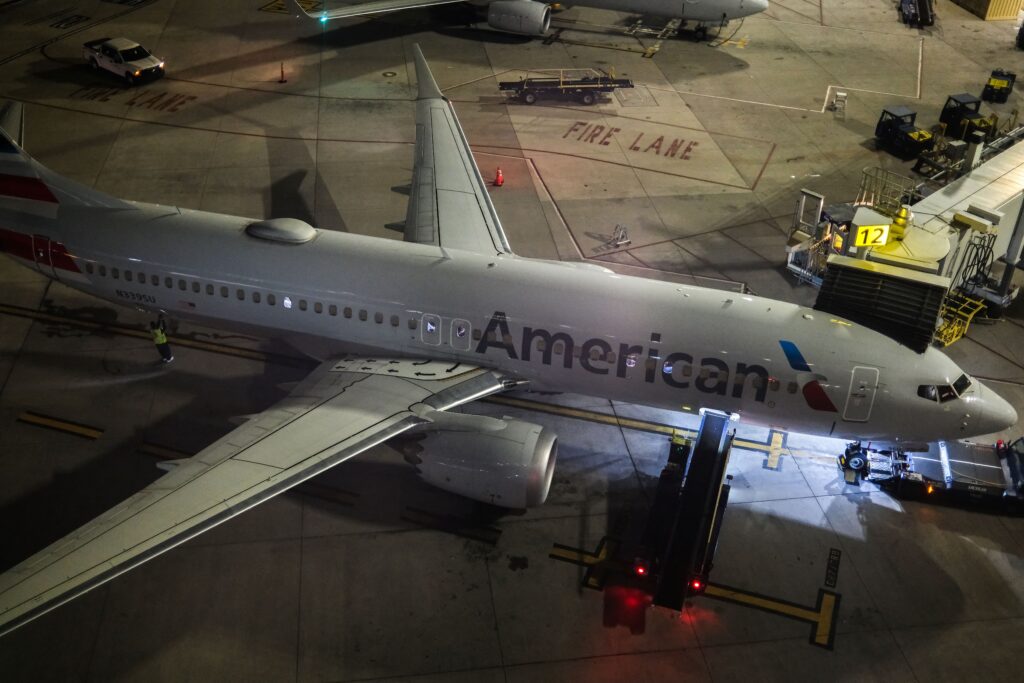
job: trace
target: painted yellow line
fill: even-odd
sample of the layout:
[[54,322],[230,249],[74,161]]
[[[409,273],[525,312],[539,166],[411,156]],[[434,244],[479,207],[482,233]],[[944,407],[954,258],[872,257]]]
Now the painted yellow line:
[[[31,319],[40,322],[69,325],[92,330],[101,330],[122,336],[150,340],[152,335],[146,330],[127,326],[106,324],[67,316],[63,316],[0,303],[0,313]],[[170,343],[174,346],[198,349],[231,356],[298,367],[312,365],[311,361],[301,358],[270,353],[198,340],[179,337],[169,337]]]
[[810,643],[827,649],[832,649],[835,634],[834,629],[840,596],[833,592],[819,589],[816,607],[808,607],[721,585],[709,583],[706,587],[704,594],[710,597],[719,599],[806,622],[812,625]]
[[[592,422],[670,436],[681,436],[692,439],[696,434],[695,430],[659,423],[637,419],[621,417],[615,415],[532,400],[502,396],[493,396],[482,400],[489,403],[504,405],[521,409],[584,420]],[[746,439],[735,439],[732,445],[736,448],[765,452],[769,452],[776,440],[781,448],[785,433],[772,430],[770,443],[757,442]]]
[[539,412],[585,420],[611,426],[618,426],[670,436],[678,434],[693,436],[696,432],[686,429],[665,424],[615,416],[610,414],[537,401],[503,396],[493,396],[483,400],[487,402]]
[[192,457],[195,453],[187,453],[148,442],[144,442],[138,449],[138,452],[154,456],[166,460],[173,460],[186,459]]
[[778,470],[782,453],[784,442],[784,436],[782,433],[773,431],[771,435],[770,443],[768,451],[768,457],[766,463],[766,468],[774,470]]
[[607,559],[609,553],[608,544],[603,539],[595,552],[588,551],[559,544],[554,544],[548,558],[560,560],[583,566],[591,566],[599,563]]
[[97,428],[68,421],[36,413],[29,411],[25,411],[18,415],[17,420],[22,422],[55,430],[93,440],[98,439],[104,432],[104,430]]

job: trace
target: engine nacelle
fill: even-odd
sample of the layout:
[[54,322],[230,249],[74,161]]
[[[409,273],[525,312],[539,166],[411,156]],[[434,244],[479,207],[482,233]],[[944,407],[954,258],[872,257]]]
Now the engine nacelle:
[[549,5],[531,0],[497,0],[489,4],[487,18],[488,24],[493,28],[507,32],[535,36],[544,35],[550,26],[551,12]]
[[429,432],[418,445],[421,451],[413,457],[423,480],[440,489],[493,505],[516,509],[540,505],[545,501],[550,488],[557,457],[557,435],[542,426],[506,417],[504,429],[496,431],[447,431]]

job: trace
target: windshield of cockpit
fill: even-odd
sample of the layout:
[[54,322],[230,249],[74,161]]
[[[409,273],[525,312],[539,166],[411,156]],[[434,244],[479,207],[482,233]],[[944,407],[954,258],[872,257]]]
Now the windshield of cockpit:
[[144,59],[150,56],[147,50],[141,46],[136,46],[134,47],[120,51],[120,55],[125,62],[129,62]]
[[920,385],[918,388],[918,395],[928,400],[944,403],[958,398],[963,395],[972,384],[971,379],[965,374],[963,374],[954,381],[952,385]]

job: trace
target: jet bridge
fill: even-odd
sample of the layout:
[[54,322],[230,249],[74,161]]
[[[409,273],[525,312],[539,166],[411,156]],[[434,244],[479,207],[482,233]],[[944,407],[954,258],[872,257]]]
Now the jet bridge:
[[660,476],[642,532],[630,540],[618,544],[600,569],[604,579],[606,625],[635,625],[628,621],[636,616],[636,610],[618,610],[615,601],[625,595],[630,606],[652,604],[681,611],[687,596],[703,592],[711,570],[730,489],[726,472],[734,431],[729,430],[730,414],[719,411],[703,410],[698,434],[692,439],[673,437],[667,463]]

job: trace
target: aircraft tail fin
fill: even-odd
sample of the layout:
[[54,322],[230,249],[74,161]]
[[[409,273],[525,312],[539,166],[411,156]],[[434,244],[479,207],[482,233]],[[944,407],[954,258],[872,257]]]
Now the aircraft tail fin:
[[24,109],[22,103],[8,100],[0,105],[0,151],[4,151],[3,147],[5,143],[13,142],[19,147],[24,147]]
[[61,205],[84,206],[112,208],[130,208],[131,204],[66,178],[50,170],[34,159],[24,150],[25,130],[24,106],[20,102],[0,101],[0,209],[4,208],[38,213],[37,209],[44,206],[54,209]]

